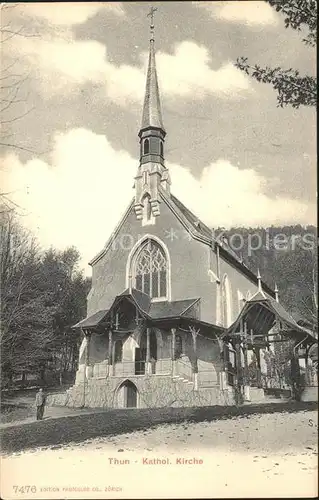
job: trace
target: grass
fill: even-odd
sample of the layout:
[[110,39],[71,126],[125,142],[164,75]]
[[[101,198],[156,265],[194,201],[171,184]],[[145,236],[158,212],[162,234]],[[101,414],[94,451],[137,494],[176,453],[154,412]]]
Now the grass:
[[1,403],[0,423],[6,423],[23,420],[34,415],[34,409],[28,405],[18,404],[19,405]]
[[41,447],[58,447],[70,443],[79,443],[89,439],[106,436],[112,436],[138,430],[148,429],[161,424],[174,423],[211,421],[221,419],[265,413],[311,411],[317,408],[317,403],[311,402],[285,402],[235,407],[223,407],[219,406],[211,407],[181,408],[132,409],[128,410],[98,410],[94,413],[63,417],[1,428],[0,433],[2,453],[6,454]]

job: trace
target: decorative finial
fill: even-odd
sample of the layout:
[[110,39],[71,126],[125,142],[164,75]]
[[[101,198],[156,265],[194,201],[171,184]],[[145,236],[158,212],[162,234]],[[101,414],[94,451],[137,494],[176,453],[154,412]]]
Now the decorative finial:
[[275,298],[276,302],[279,302],[279,292],[277,284],[275,282],[275,288],[274,290],[275,294]]
[[262,292],[262,289],[261,276],[259,268],[257,273],[258,285],[258,291]]
[[157,8],[152,6],[149,13],[148,12],[147,17],[150,17],[150,36],[151,34],[150,41],[154,42],[154,14],[157,10]]

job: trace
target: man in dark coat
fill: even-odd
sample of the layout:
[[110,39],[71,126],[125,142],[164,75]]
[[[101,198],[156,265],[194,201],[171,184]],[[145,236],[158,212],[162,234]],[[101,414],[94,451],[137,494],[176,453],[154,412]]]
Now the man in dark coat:
[[45,405],[45,395],[42,388],[40,388],[38,392],[36,394],[36,398],[35,402],[36,406],[36,418],[37,420],[41,420],[43,417]]

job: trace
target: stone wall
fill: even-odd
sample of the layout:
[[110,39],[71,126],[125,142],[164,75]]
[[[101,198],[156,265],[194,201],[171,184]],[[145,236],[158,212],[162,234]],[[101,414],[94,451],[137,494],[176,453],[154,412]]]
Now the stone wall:
[[[153,376],[135,376],[129,378],[129,381],[136,385],[138,393],[138,408],[175,407],[208,406],[215,405],[230,405],[235,404],[231,387],[225,391],[220,391],[219,386],[204,388],[194,389],[194,385],[190,384],[178,379],[174,379],[170,376],[158,375]],[[119,389],[127,379],[114,377],[100,379],[88,379],[85,385],[85,391],[83,384],[78,384],[69,389],[66,393],[50,395],[47,400],[49,405],[53,405],[75,407],[82,407],[85,399],[85,406],[95,408],[114,408],[123,407],[123,403],[118,400]]]

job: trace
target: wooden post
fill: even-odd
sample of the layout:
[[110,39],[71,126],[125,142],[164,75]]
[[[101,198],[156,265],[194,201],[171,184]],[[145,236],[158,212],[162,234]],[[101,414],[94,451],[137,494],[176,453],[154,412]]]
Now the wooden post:
[[86,385],[88,377],[87,371],[89,366],[90,358],[90,353],[89,351],[90,347],[90,343],[91,333],[86,333],[84,332],[87,342],[86,347],[85,359],[84,372],[83,394],[83,405],[82,405],[84,408],[86,401]]
[[199,372],[198,371],[197,362],[197,336],[199,332],[199,330],[197,331],[193,328],[191,328],[192,337],[193,343],[193,347],[195,358],[195,373]]
[[88,369],[90,362],[90,348],[91,332],[87,333],[87,342],[86,359],[86,366]]
[[249,380],[248,361],[248,342],[247,325],[245,321],[244,324],[244,347],[245,345],[244,356],[245,361],[246,375],[247,381],[249,384]]
[[260,347],[255,347],[255,352],[256,358],[257,364],[256,362],[257,368],[257,387],[260,388],[261,388],[261,372],[260,355]]
[[197,354],[197,336],[199,332],[199,330],[196,331],[195,328],[191,327],[191,332],[193,341],[194,359],[193,371],[194,381],[194,389],[197,390],[198,388],[198,368],[197,359],[198,361]]
[[150,328],[147,328],[146,331],[146,373],[149,374],[150,374],[151,367],[150,360]]
[[223,325],[223,308],[221,283],[220,270],[220,261],[219,246],[217,243],[216,248],[216,255],[217,275],[218,281],[215,283],[217,283],[216,296],[217,309],[216,314],[216,323],[219,325]]
[[[85,394],[86,376],[86,361],[87,357],[86,352],[84,358],[83,376],[83,402],[82,407],[86,406],[85,405]],[[86,350],[87,348],[87,338],[83,329],[81,329],[82,332],[86,340]]]
[[295,344],[293,349],[293,353],[291,359],[291,371],[292,383],[293,395],[295,400],[300,401],[300,371],[299,360],[296,348],[300,346],[301,343]]
[[241,403],[241,396],[240,398],[241,392],[241,377],[242,373],[241,366],[241,355],[240,340],[236,339],[235,347],[236,361],[236,403],[239,404]]
[[250,381],[248,363],[248,346],[247,348],[248,343],[247,328],[247,324],[248,323],[244,322],[244,339],[243,343],[244,363],[244,392],[245,398],[246,400],[250,400],[250,390],[249,392]]
[[113,334],[111,328],[109,331],[108,354],[108,374],[110,377],[111,373],[112,360],[113,342]]
[[226,372],[226,376],[227,378],[228,368],[228,346],[226,342],[224,342],[223,349],[223,365],[224,371]]
[[222,369],[220,373],[220,386],[221,390],[225,390],[227,388],[228,382],[228,370],[227,353],[227,347],[226,342],[222,341],[222,345],[220,346],[220,350],[222,358]]
[[175,358],[176,342],[176,328],[171,328],[172,340],[172,375],[174,376],[176,373],[176,362]]

